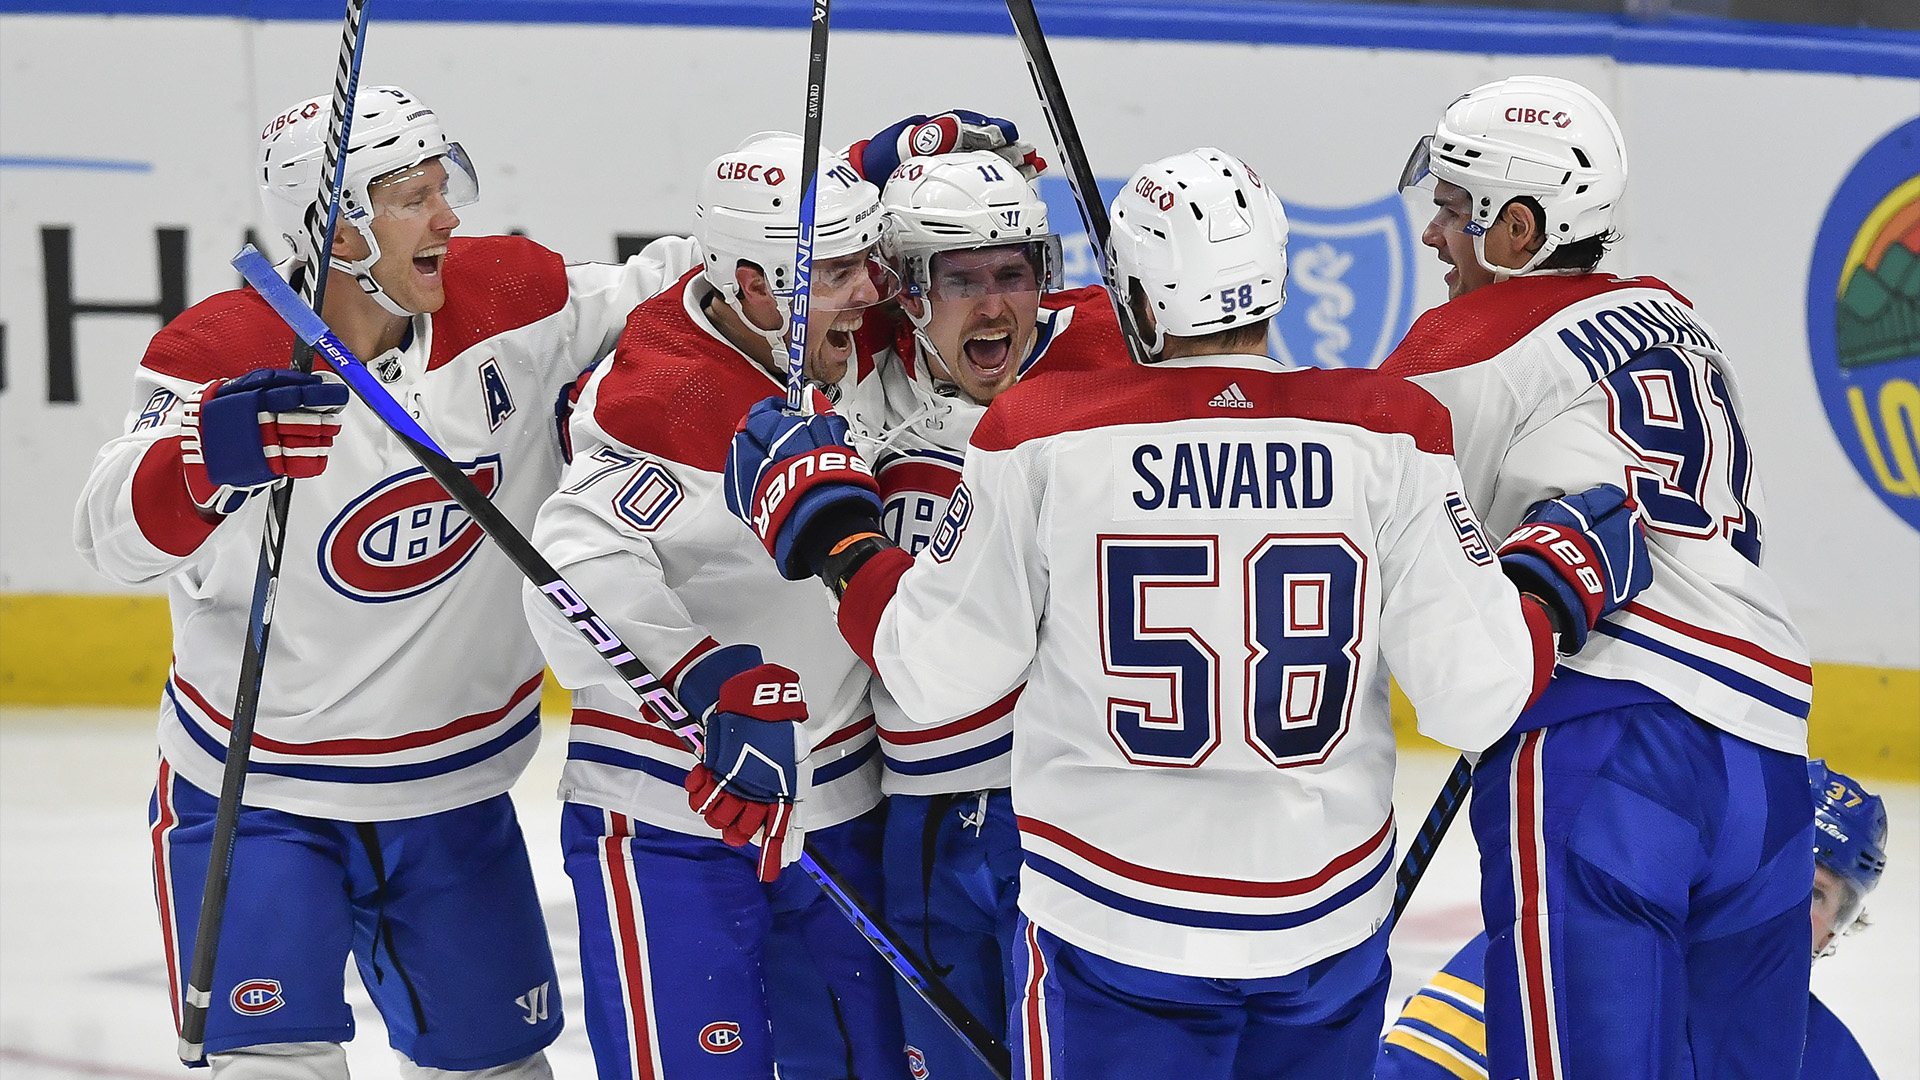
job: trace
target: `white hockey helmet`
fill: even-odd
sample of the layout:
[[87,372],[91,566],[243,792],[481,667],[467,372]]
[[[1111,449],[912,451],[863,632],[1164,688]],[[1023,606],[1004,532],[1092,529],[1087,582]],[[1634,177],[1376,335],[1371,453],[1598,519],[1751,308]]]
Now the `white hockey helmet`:
[[[372,228],[373,211],[369,189],[375,181],[440,158],[447,174],[445,198],[450,208],[469,205],[478,199],[478,176],[459,144],[447,140],[433,111],[400,87],[376,86],[357,91],[346,163],[339,198],[339,220],[357,227],[369,246],[369,254],[358,262],[333,257],[332,266],[353,275],[360,287],[391,313],[403,317],[413,315],[390,298],[371,277],[371,267],[381,256]],[[298,104],[274,117],[262,131],[260,157],[260,195],[270,228],[292,247],[297,261],[308,261],[325,223],[316,217],[331,115],[331,97],[316,97]]]
[[[736,149],[711,161],[703,175],[696,195],[697,236],[705,253],[705,277],[730,303],[737,298],[736,268],[745,261],[760,267],[783,312],[787,311],[793,289],[801,191],[802,140],[791,133],[771,131],[750,135]],[[812,257],[816,262],[856,253],[879,243],[886,227],[876,187],[859,176],[839,154],[823,149],[818,162]]]
[[[1401,191],[1430,175],[1463,188],[1471,195],[1472,218],[1465,230],[1472,236],[1476,256],[1485,269],[1500,276],[1519,276],[1535,270],[1559,246],[1607,233],[1627,180],[1627,161],[1622,132],[1613,114],[1595,94],[1574,82],[1554,77],[1520,75],[1483,85],[1458,98],[1446,110],[1434,134],[1420,139],[1401,177]],[[1488,266],[1484,252],[1485,232],[1511,200],[1530,196],[1543,211],[1545,235],[1540,250],[1519,270]]]
[[1155,319],[1151,353],[1160,354],[1167,334],[1200,337],[1271,317],[1285,304],[1287,218],[1278,196],[1241,160],[1216,148],[1204,147],[1146,164],[1133,175],[1111,205],[1111,245],[1117,283],[1125,291],[1137,280]]
[[1059,237],[1048,230],[1047,207],[1030,182],[992,151],[973,151],[908,159],[888,179],[881,196],[889,219],[887,254],[900,274],[906,294],[925,298],[929,285],[931,256],[948,251],[1031,244],[1036,258],[1035,269],[1042,293],[1056,290],[1061,276],[1061,245]]

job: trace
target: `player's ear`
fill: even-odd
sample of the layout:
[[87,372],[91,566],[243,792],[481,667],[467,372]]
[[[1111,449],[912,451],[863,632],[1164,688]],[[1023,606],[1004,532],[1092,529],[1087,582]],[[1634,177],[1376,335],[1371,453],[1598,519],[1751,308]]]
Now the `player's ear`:
[[1506,203],[1494,227],[1504,232],[1512,250],[1525,252],[1530,255],[1538,250],[1543,242],[1544,236],[1535,212],[1518,199]]
[[742,300],[759,299],[771,301],[772,294],[765,275],[759,267],[750,262],[742,261],[735,267],[735,278]]
[[331,249],[331,256],[349,261],[358,261],[365,258],[370,252],[366,239],[357,228],[342,223],[336,229]]

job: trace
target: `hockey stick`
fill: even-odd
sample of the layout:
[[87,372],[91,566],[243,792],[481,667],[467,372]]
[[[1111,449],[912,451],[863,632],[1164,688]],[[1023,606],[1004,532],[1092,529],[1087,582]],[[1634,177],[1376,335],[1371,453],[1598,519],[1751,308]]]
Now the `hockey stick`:
[[[191,962],[181,1005],[178,1055],[183,1062],[192,1064],[204,1061],[206,1023],[233,862],[238,821],[248,768],[281,564],[293,484],[290,478],[270,493],[217,808]],[[319,193],[323,227],[316,238],[308,221],[308,238],[314,245],[309,287],[313,309],[322,309],[329,275],[329,256],[337,224],[337,195],[343,179],[365,32],[364,10],[367,0],[347,0]],[[295,342],[290,365],[302,373],[311,372],[314,350],[310,343]]]
[[1130,355],[1135,364],[1147,363],[1148,357],[1141,334],[1132,317],[1129,299],[1118,286],[1109,251],[1110,222],[1044,36],[1032,0],[1007,0],[1007,7],[1015,25],[1049,127],[1066,164],[1067,177]]
[[1430,864],[1439,844],[1470,790],[1472,767],[1464,754],[1454,765],[1419,832],[1414,839],[1397,873],[1396,889],[1389,923],[1396,923]]
[[[703,735],[700,725],[506,516],[446,454],[275,272],[265,259],[249,244],[232,263],[302,339],[312,344],[469,516],[580,633],[698,755]],[[1010,1054],[998,1039],[940,980],[925,973],[927,967],[871,910],[809,841],[797,863],[891,966],[978,1055],[1001,1080],[1010,1076]]]
[[793,298],[790,305],[787,391],[789,411],[801,412],[805,398],[805,351],[809,326],[811,267],[818,188],[817,184],[830,16],[830,0],[813,0],[807,90],[807,106],[803,132],[801,184],[802,196],[798,217]]

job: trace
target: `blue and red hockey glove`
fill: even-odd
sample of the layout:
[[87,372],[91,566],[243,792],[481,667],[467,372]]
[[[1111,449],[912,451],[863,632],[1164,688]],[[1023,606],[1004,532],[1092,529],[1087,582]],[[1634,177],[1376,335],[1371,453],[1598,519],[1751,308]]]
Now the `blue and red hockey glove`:
[[210,381],[185,405],[182,459],[189,496],[204,513],[224,516],[235,511],[251,496],[289,478],[309,478],[320,474],[340,425],[337,415],[349,400],[349,388],[333,373],[307,374],[288,368],[257,369],[235,379]]
[[933,116],[916,114],[887,127],[869,139],[861,140],[848,148],[847,157],[864,178],[881,187],[902,163],[914,157],[985,149],[998,154],[1030,181],[1045,171],[1048,165],[1031,144],[1020,141],[1018,130],[1011,121],[967,110],[955,110]]
[[1554,624],[1562,654],[1571,656],[1584,646],[1589,632],[1601,619],[1622,607],[1651,583],[1652,573],[1645,537],[1637,516],[1638,508],[1619,487],[1607,483],[1580,493],[1536,503],[1498,551],[1502,569],[1520,590],[1542,599]]
[[[785,667],[761,662],[759,651],[751,646],[732,646],[709,658],[717,665],[749,665],[720,681],[718,694],[707,715],[702,760],[685,778],[691,807],[733,847],[759,842],[758,876],[764,881],[773,881],[787,862],[789,832],[799,833],[793,824],[794,808],[801,795],[801,745],[798,724],[808,716],[797,673]],[[688,700],[689,708],[699,708],[699,702]],[[697,673],[690,671],[682,687]]]
[[873,530],[882,510],[878,487],[867,464],[848,443],[846,420],[830,412],[801,415],[787,412],[785,398],[771,397],[756,404],[738,427],[726,464],[724,489],[729,510],[754,530],[787,580],[801,580],[819,573],[829,547],[854,531]]

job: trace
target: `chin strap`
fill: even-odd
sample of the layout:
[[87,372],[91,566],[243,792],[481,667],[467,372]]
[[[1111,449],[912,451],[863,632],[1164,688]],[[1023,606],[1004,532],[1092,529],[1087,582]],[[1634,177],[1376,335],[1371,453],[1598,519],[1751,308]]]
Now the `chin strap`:
[[1520,268],[1495,266],[1489,263],[1485,254],[1485,229],[1476,225],[1470,225],[1467,230],[1473,238],[1473,248],[1476,259],[1480,266],[1491,274],[1495,283],[1536,273],[1547,275],[1571,275],[1586,272],[1578,269],[1560,268],[1542,270],[1537,268],[1562,244],[1558,238],[1550,236],[1544,237],[1541,248]]
[[743,325],[764,339],[771,349],[772,358],[784,362],[788,349],[786,336],[791,320],[789,299],[776,294],[774,298],[782,317],[781,327],[775,331],[759,327],[745,312],[739,301],[738,288],[716,291],[720,293],[722,301],[732,309]]
[[403,307],[391,298],[372,276],[371,268],[381,257],[380,247],[370,228],[364,227],[357,221],[352,223],[358,229],[368,245],[369,253],[365,258],[358,260],[349,260],[336,256],[331,256],[329,261],[332,268],[349,274],[364,293],[370,296],[385,310],[396,317],[411,318],[416,314]]

